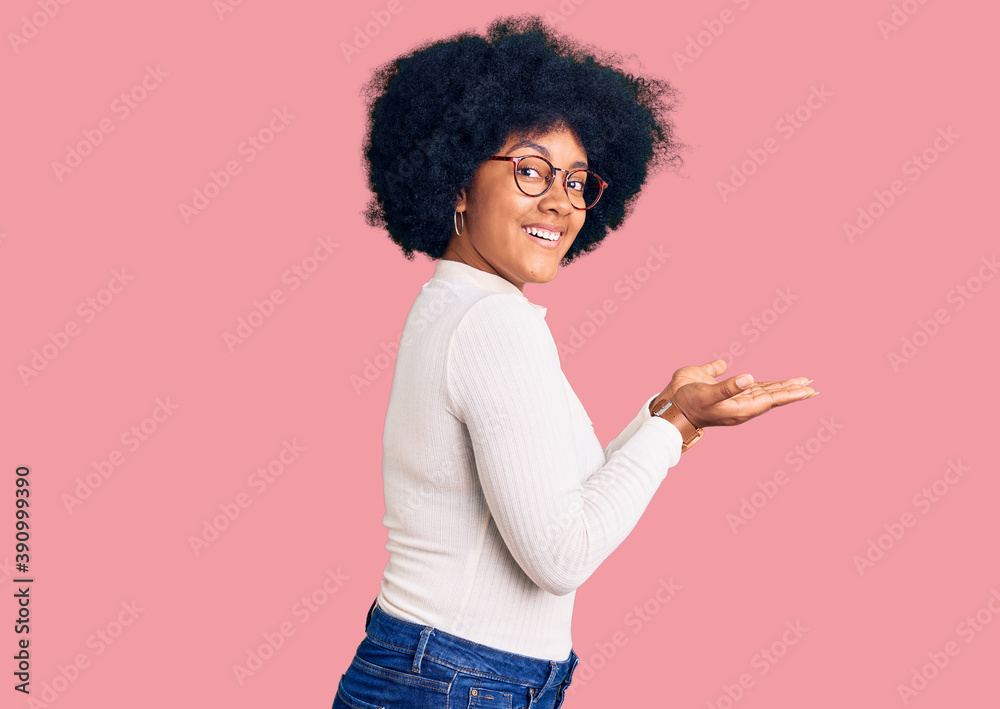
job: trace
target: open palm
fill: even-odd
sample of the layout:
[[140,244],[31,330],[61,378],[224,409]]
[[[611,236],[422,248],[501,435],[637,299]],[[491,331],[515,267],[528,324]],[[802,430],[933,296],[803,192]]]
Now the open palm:
[[718,383],[716,377],[721,375],[728,369],[725,361],[720,359],[700,366],[686,366],[677,370],[662,395],[670,398],[696,427],[737,425],[777,407],[816,396],[818,392],[807,384],[812,381],[804,377],[797,377],[782,381],[755,382],[744,388],[736,384],[736,376]]

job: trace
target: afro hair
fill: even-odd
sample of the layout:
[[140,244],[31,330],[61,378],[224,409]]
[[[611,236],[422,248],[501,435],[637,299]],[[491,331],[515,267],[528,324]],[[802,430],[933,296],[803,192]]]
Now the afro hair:
[[606,53],[555,33],[536,16],[496,18],[483,37],[467,31],[446,39],[424,44],[376,69],[364,89],[368,118],[363,149],[371,198],[364,215],[369,226],[384,228],[410,261],[417,250],[436,260],[442,257],[451,238],[453,214],[460,191],[468,186],[478,167],[513,135],[539,135],[555,127],[569,126],[587,152],[588,166],[610,184],[596,206],[588,211],[584,226],[561,262],[565,265],[596,248],[609,231],[622,226],[648,176],[661,167],[680,167],[682,160],[669,112],[676,108],[678,91],[664,80],[624,73],[620,55]]

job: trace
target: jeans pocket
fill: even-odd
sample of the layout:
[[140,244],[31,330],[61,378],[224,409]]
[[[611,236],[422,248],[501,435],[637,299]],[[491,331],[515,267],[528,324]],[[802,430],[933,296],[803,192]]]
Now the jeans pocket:
[[333,705],[333,709],[386,709],[385,707],[360,700],[347,693],[344,687],[344,680],[347,675],[343,675],[339,683],[336,697]]
[[[377,702],[389,709],[417,708],[422,709],[447,709],[450,682],[428,677],[429,671],[422,674],[402,671],[369,662],[357,655],[345,675],[346,690],[357,697],[366,700],[370,703]],[[423,669],[427,671],[431,670],[431,663],[425,659]]]
[[558,709],[564,704],[566,690],[566,686],[560,686],[558,689],[553,709]]

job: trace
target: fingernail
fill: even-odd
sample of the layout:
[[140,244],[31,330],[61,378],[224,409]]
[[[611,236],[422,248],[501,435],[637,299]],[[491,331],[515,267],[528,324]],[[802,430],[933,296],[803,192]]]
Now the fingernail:
[[745,374],[737,378],[736,382],[739,387],[744,388],[750,386],[753,382],[753,378],[750,374]]
[[807,380],[802,386],[806,386],[810,384],[815,380],[812,379]]

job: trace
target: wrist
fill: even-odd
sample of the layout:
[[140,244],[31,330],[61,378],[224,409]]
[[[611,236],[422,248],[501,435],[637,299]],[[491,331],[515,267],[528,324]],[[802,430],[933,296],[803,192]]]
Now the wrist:
[[703,429],[695,426],[675,403],[663,396],[654,398],[650,406],[650,416],[657,416],[671,423],[678,431],[682,438],[682,453],[694,445],[703,435]]
[[656,410],[657,406],[662,406],[662,403],[669,401],[673,401],[674,395],[674,390],[669,386],[657,394],[650,400],[647,408],[651,417],[656,414],[652,413]]

